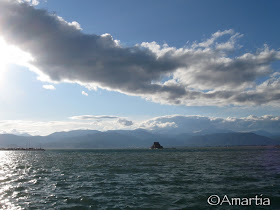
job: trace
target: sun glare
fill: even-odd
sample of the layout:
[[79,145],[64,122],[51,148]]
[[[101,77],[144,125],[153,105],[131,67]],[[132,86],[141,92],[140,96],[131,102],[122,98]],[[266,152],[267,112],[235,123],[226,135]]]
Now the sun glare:
[[13,64],[25,66],[28,66],[30,61],[34,60],[33,59],[31,55],[21,50],[15,46],[10,45],[6,43],[4,39],[0,37],[0,82],[2,82],[4,78],[5,74],[5,73],[7,70],[8,64]]

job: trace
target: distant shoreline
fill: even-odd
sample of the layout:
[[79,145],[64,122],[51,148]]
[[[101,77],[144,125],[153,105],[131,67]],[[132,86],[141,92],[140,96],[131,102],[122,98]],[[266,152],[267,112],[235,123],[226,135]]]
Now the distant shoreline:
[[45,151],[45,149],[39,148],[0,148],[0,151]]
[[[244,149],[248,149],[253,148],[251,149],[258,148],[273,148],[271,149],[278,148],[276,149],[280,148],[280,145],[233,145],[231,146],[195,146],[171,147],[167,147],[163,149],[159,149],[162,150],[168,151],[172,150],[199,149],[239,149],[243,148]],[[0,148],[0,151],[47,151],[45,150],[51,151],[62,150],[67,151],[76,150],[80,150],[84,151],[89,150],[148,150],[153,151],[149,148],[143,148],[145,147],[141,148],[45,148],[47,149],[39,148]]]
[[[182,146],[174,147],[167,147],[163,149],[159,149],[161,150],[165,150],[169,151],[171,150],[198,149],[204,149],[202,148],[209,149],[226,149],[245,148],[274,148],[272,149],[278,148],[276,149],[280,148],[280,145],[233,145],[229,146],[186,146],[180,147]],[[150,148],[146,148],[142,147],[144,148],[45,148],[47,149],[39,148],[0,148],[0,151],[37,151],[56,150],[151,150]]]

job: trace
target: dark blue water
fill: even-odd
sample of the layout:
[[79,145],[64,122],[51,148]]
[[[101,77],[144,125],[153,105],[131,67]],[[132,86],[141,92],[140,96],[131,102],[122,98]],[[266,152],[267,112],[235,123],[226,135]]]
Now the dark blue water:
[[207,202],[208,197],[213,195],[233,197],[248,198],[257,196],[270,199],[270,206],[262,206],[250,205],[249,209],[280,209],[280,149],[263,147],[237,147],[233,148],[197,148],[166,150],[70,150],[59,151],[51,150],[43,152],[21,151],[0,151],[0,208],[5,209],[209,209],[245,209],[239,206],[230,206],[226,204],[219,206],[210,206]]

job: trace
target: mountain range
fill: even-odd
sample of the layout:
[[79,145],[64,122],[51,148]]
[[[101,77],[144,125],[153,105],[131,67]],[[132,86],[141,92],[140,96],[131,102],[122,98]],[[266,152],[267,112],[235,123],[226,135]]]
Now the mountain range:
[[272,134],[265,131],[243,132],[234,132],[226,130],[213,131],[206,130],[194,133],[187,133],[175,135],[176,134],[166,134],[156,133],[142,129],[137,129],[135,130],[111,130],[103,132],[95,130],[76,130],[65,132],[56,132],[46,136],[21,136],[10,134],[0,134],[0,148],[15,147],[40,147],[48,149],[91,149],[98,148],[102,149],[115,148],[148,148],[152,145],[154,141],[159,141],[162,146],[166,148],[171,147],[202,146],[226,146],[249,145],[280,145],[280,135]]

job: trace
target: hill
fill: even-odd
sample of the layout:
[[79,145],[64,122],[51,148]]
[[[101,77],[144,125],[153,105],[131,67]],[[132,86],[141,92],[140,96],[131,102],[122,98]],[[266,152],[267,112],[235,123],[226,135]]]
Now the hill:
[[20,136],[9,134],[0,134],[0,147],[40,147],[52,149],[81,149],[100,148],[104,149],[109,148],[149,148],[154,141],[158,141],[165,147],[201,146],[226,146],[249,145],[276,145],[280,143],[278,138],[273,139],[265,136],[258,135],[254,133],[219,133],[199,135],[195,134],[165,135],[152,133],[146,130],[140,129],[135,130],[118,130],[102,132],[94,130],[80,130],[65,132],[60,132],[54,133],[48,136]]

